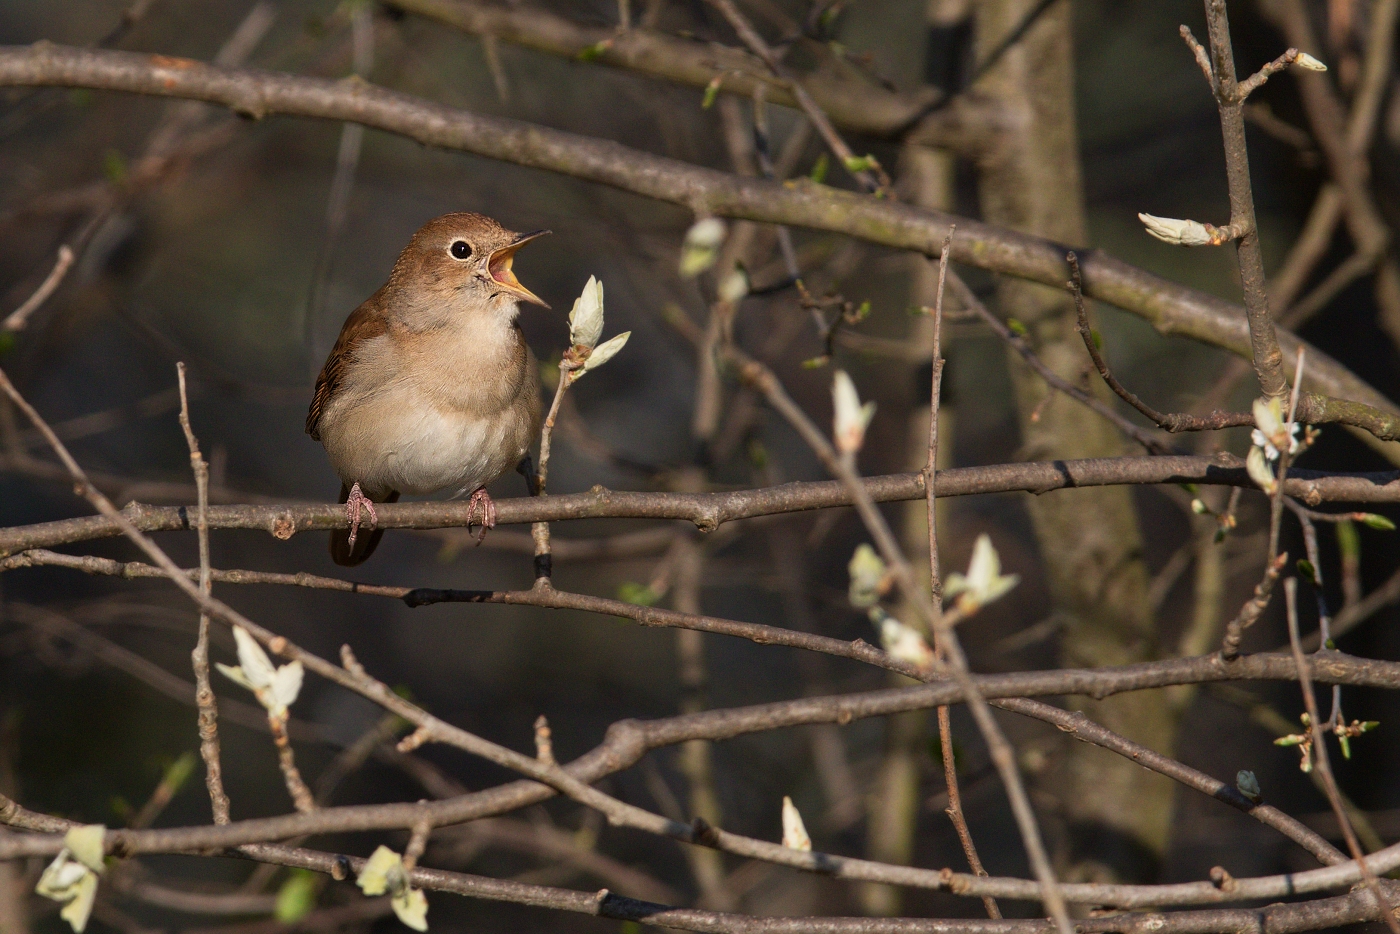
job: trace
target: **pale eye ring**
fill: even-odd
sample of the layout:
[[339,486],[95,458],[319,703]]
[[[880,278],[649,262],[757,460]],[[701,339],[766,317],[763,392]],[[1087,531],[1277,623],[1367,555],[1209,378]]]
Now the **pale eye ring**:
[[453,257],[459,260],[465,260],[471,257],[473,251],[471,245],[463,240],[455,240],[450,247],[450,252]]

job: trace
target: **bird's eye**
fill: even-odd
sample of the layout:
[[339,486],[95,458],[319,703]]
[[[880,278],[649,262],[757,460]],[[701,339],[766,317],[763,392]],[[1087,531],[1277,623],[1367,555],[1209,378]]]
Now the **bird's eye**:
[[457,240],[452,243],[450,249],[451,255],[460,260],[464,260],[468,258],[472,255],[472,247],[465,240]]

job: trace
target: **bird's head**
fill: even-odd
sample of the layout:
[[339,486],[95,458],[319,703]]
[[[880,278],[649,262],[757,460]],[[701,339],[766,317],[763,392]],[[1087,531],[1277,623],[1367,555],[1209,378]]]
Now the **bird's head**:
[[545,230],[522,234],[507,230],[494,220],[481,214],[464,212],[444,215],[425,224],[414,236],[397,261],[390,279],[391,284],[414,293],[415,299],[444,310],[448,307],[486,308],[513,315],[517,302],[524,301],[548,308],[548,304],[520,283],[512,269],[514,254],[525,244],[550,232]]

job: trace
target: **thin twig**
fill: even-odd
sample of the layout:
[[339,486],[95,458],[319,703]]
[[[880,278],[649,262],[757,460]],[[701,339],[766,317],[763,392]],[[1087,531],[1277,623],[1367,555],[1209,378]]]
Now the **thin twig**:
[[[198,731],[200,738],[200,753],[206,769],[205,779],[215,824],[227,824],[230,820],[230,803],[222,782],[221,755],[217,724],[218,715],[217,700],[210,681],[209,668],[209,616],[201,610],[198,620],[198,633],[196,645],[192,652],[192,664],[195,677]],[[180,407],[179,421],[186,440],[197,492],[196,530],[198,534],[199,564],[198,580],[200,592],[207,596],[212,592],[208,527],[208,466],[202,455],[190,421],[185,365],[181,361],[177,366]]]
[[[931,359],[932,375],[927,459],[924,471],[927,509],[930,591],[935,619],[942,613],[942,586],[937,535],[936,502],[936,467],[938,460],[938,432],[942,377],[945,363],[941,350],[941,333],[945,289],[954,228],[950,227],[940,250],[938,279],[934,305]],[[969,865],[975,875],[984,876],[988,875],[979,857],[963,812],[953,746],[949,708],[945,704],[936,710],[942,762],[948,798],[947,814],[954,827]],[[1003,917],[995,900],[989,896],[983,898],[984,909],[990,919]],[[934,625],[935,652],[942,649],[942,627]]]
[[[1230,225],[1243,232],[1235,241],[1249,329],[1252,360],[1263,394],[1271,398],[1281,398],[1289,391],[1283,369],[1283,356],[1270,313],[1253,199],[1246,144],[1243,102],[1236,76],[1225,0],[1204,0],[1209,36],[1211,70],[1213,77],[1212,90],[1217,101],[1222,130],[1231,210]],[[1182,36],[1189,36],[1190,30],[1182,26]]]
[[[319,327],[324,313],[327,288],[334,261],[338,255],[361,154],[365,127],[359,123],[347,122],[342,127],[332,183],[327,198],[324,226],[314,265],[305,313],[304,330],[305,343],[312,361],[319,360],[323,349],[328,349],[319,339]],[[352,76],[367,81],[373,64],[373,8],[368,2],[348,5],[352,39]]]
[[[901,589],[931,626],[937,622],[927,593],[915,584],[914,575],[882,513],[875,506],[853,465],[853,458],[842,458],[823,434],[789,396],[772,372],[731,345],[724,351],[744,381],[762,393],[772,407],[787,419],[827,468],[843,482],[852,495],[856,509]],[[1004,785],[1029,861],[1037,877],[1042,901],[1055,921],[1059,934],[1072,934],[1073,926],[1045,847],[1012,749],[991,712],[987,702],[970,677],[968,665],[954,628],[942,625],[940,635],[953,680],[966,692],[966,699]]]
[[[560,361],[558,369],[558,382],[553,400],[541,428],[539,465],[531,484],[533,496],[543,498],[547,495],[547,480],[554,428],[565,393],[573,381],[575,366],[567,356]],[[534,567],[537,586],[549,587],[552,574],[552,560],[549,521],[532,522],[531,533],[534,544]]]
[[[859,159],[841,137],[819,105],[815,102],[799,80],[789,74],[775,53],[734,5],[732,0],[709,0],[735,31],[743,43],[766,64],[775,76],[788,86],[795,101],[811,122],[830,150],[867,193],[874,193],[889,189],[889,178],[877,178],[869,169],[861,167],[866,160]],[[880,172],[877,163],[873,168]]]
[[269,713],[268,722],[278,754],[278,763],[290,796],[297,811],[303,813],[309,813],[316,810],[315,797],[303,779],[295,762],[295,758],[288,733],[286,716]]
[[1172,448],[1121,415],[1109,405],[1059,376],[1035,354],[1026,338],[1016,333],[988,310],[972,290],[955,272],[950,270],[947,277],[961,303],[989,325],[1001,340],[1011,346],[1050,387],[1063,393],[1108,420],[1123,433],[1141,445],[1151,453],[1161,455],[1172,453]]
[[1252,414],[1216,411],[1205,417],[1182,413],[1161,413],[1144,402],[1120,383],[1108,367],[1099,349],[1095,333],[1090,323],[1083,295],[1081,272],[1077,255],[1071,250],[1066,256],[1071,272],[1069,287],[1074,299],[1077,316],[1077,327],[1090,356],[1099,374],[1113,392],[1159,427],[1170,432],[1218,430],[1229,427],[1251,426],[1255,423]]
[[69,271],[76,257],[74,250],[66,243],[59,247],[56,261],[47,277],[27,300],[0,323],[0,330],[17,331],[25,328],[30,316],[39,309],[58,288]]
[[1253,595],[1245,604],[1237,616],[1228,623],[1220,655],[1227,660],[1235,660],[1239,655],[1239,648],[1243,635],[1243,631],[1251,626],[1257,621],[1269,604],[1272,592],[1281,573],[1289,558],[1286,552],[1275,557],[1267,567],[1260,583],[1256,585]]
[[1360,870],[1367,887],[1392,934],[1400,934],[1400,923],[1396,920],[1392,906],[1381,890],[1375,874],[1370,868],[1342,802],[1330,765],[1324,730],[1325,721],[1320,717],[1307,659],[1302,652],[1296,602],[1296,578],[1289,577],[1284,583],[1290,643],[1297,668],[1299,682],[1310,719],[1313,752],[1316,768],[1323,781],[1325,791],[1349,849]]

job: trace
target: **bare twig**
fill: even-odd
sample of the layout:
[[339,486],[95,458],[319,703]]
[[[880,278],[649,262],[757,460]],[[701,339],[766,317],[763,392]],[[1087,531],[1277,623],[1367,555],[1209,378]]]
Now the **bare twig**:
[[[1382,609],[1400,600],[1400,570],[1397,570],[1382,584],[1369,594],[1353,603],[1345,604],[1333,621],[1332,628],[1333,639],[1337,639]],[[1315,634],[1304,640],[1305,650],[1314,652],[1322,644]]]
[[[195,679],[198,729],[200,740],[200,753],[206,769],[205,779],[215,824],[227,824],[230,819],[230,801],[223,787],[219,739],[217,726],[218,714],[217,701],[210,682],[209,667],[209,618],[206,612],[199,613],[197,643],[191,654]],[[200,593],[208,596],[212,591],[208,529],[208,467],[202,455],[190,421],[185,367],[183,362],[176,364],[180,399],[179,421],[187,443],[198,496],[196,523],[200,564],[198,577]]]
[[[942,590],[937,533],[936,500],[936,472],[939,439],[938,432],[942,377],[945,363],[941,349],[941,331],[945,290],[953,231],[951,227],[940,251],[939,272],[935,298],[931,357],[932,374],[927,461],[924,470],[926,494],[931,605],[936,619],[942,612]],[[955,829],[971,870],[978,876],[988,875],[979,857],[963,812],[952,741],[950,712],[948,706],[939,706],[936,711],[942,761],[948,797],[946,812]],[[1001,913],[995,900],[989,896],[982,899],[989,918],[1000,919]],[[936,652],[941,650],[942,626],[933,628]]]
[[1099,374],[1113,392],[1159,427],[1170,432],[1216,430],[1228,427],[1251,426],[1255,423],[1252,414],[1216,411],[1204,417],[1181,413],[1161,413],[1145,403],[1120,383],[1108,367],[1099,349],[1096,335],[1090,323],[1083,295],[1081,273],[1077,255],[1072,251],[1066,255],[1071,272],[1069,287],[1075,301],[1078,331]]
[[[304,330],[306,346],[313,365],[322,357],[321,351],[330,349],[320,342],[319,326],[324,312],[327,286],[346,222],[364,137],[364,125],[348,121],[342,128],[332,183],[327,199],[324,230],[318,246],[305,312]],[[367,81],[373,64],[373,8],[368,2],[348,6],[352,35],[352,76]]]
[[295,762],[295,758],[286,726],[286,719],[269,713],[268,719],[269,725],[278,754],[278,761],[286,786],[296,808],[299,812],[310,813],[316,809],[315,797],[303,779]]
[[27,300],[0,323],[0,330],[17,331],[25,328],[29,317],[42,306],[61,284],[73,263],[76,256],[73,249],[65,243],[59,247],[56,262],[47,277]]
[[1342,802],[1331,767],[1323,729],[1326,721],[1320,717],[1307,660],[1302,651],[1296,602],[1296,578],[1289,577],[1284,583],[1290,643],[1298,672],[1298,679],[1309,716],[1314,760],[1335,816],[1343,832],[1344,838],[1383,920],[1394,934],[1400,934],[1400,923],[1396,920],[1392,905],[1382,892],[1373,870],[1369,866]]
[[877,178],[871,169],[883,176],[877,164],[865,168],[869,158],[858,158],[837,132],[820,106],[816,103],[800,81],[789,74],[776,54],[730,0],[709,0],[735,31],[746,47],[763,61],[772,73],[789,88],[795,101],[841,164],[867,193],[873,193],[888,189],[890,183],[887,177]]
[[1025,337],[1017,333],[989,311],[972,290],[955,272],[950,272],[948,278],[963,305],[977,314],[1006,343],[1013,348],[1050,387],[1063,393],[1108,420],[1123,433],[1154,454],[1169,454],[1172,449],[1150,433],[1133,424],[1104,402],[1059,376],[1037,356]]
[[[539,466],[533,478],[527,477],[530,482],[532,495],[542,500],[547,496],[547,481],[553,431],[565,393],[573,381],[575,365],[567,355],[559,361],[558,380],[553,400],[541,428]],[[534,544],[534,564],[537,586],[548,587],[552,573],[552,560],[549,523],[545,520],[532,522],[531,533]]]
[[1239,646],[1243,636],[1243,631],[1253,625],[1262,614],[1270,602],[1272,591],[1288,559],[1286,552],[1276,556],[1267,567],[1260,583],[1256,585],[1253,595],[1245,604],[1237,616],[1228,623],[1220,655],[1227,660],[1233,660],[1239,657]]
[[[1252,360],[1263,394],[1272,398],[1281,398],[1289,391],[1283,370],[1283,356],[1270,314],[1253,200],[1246,145],[1242,87],[1237,81],[1225,0],[1205,0],[1209,36],[1211,89],[1217,101],[1221,121],[1231,208],[1230,225],[1241,230],[1243,234],[1235,240],[1249,328]],[[1191,34],[1184,25],[1181,30],[1184,38]]]

